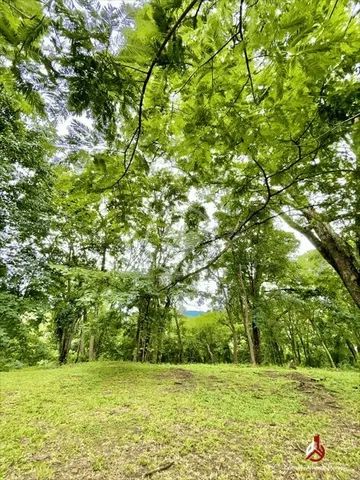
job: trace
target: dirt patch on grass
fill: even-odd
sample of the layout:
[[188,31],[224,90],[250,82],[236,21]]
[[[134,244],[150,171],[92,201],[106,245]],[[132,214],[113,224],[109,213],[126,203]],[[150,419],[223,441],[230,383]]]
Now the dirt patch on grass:
[[179,368],[170,368],[170,369],[164,372],[159,373],[156,377],[163,379],[168,379],[173,380],[176,382],[183,382],[190,381],[194,379],[194,374],[190,371],[185,369]]
[[320,380],[308,376],[298,372],[284,373],[268,370],[270,371],[259,372],[260,375],[272,378],[284,378],[289,379],[296,383],[295,388],[307,398],[304,403],[309,411],[337,410],[341,409],[332,393],[327,390]]
[[194,374],[191,371],[179,368],[175,368],[170,370],[170,374],[171,372],[176,378],[186,380],[192,379],[194,378]]
[[323,385],[320,380],[309,377],[298,372],[294,372],[286,375],[286,377],[297,383],[296,387],[298,391],[306,395],[307,399],[306,404],[307,408],[312,411],[335,410],[341,409],[334,397]]
[[[173,391],[176,390],[187,390],[195,388],[195,378],[194,374],[190,371],[185,369],[179,368],[171,368],[164,372],[159,373],[156,375],[159,380],[161,380],[161,384],[165,384],[167,390]],[[169,390],[169,382],[171,386]]]
[[259,372],[259,375],[272,378],[284,378],[289,379],[296,383],[295,387],[297,391],[305,395],[304,403],[308,410],[314,412],[318,412],[326,410],[340,410],[341,408],[334,397],[331,392],[329,392],[321,382],[321,380],[307,376],[299,372],[284,373],[271,370],[266,370],[262,372]]
[[213,375],[210,375],[206,378],[209,380],[210,380],[215,383],[222,383],[220,384],[228,383],[227,380],[228,379],[221,378],[217,376]]

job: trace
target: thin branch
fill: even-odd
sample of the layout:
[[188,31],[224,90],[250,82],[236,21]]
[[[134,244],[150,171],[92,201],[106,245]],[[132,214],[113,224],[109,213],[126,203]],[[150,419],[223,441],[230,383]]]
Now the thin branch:
[[193,0],[183,12],[173,26],[169,31],[164,39],[151,63],[146,75],[141,92],[139,105],[138,118],[138,124],[128,145],[124,153],[124,161],[126,164],[127,158],[127,153],[132,144],[133,140],[135,140],[129,160],[122,175],[120,177],[112,186],[118,185],[127,174],[130,168],[135,156],[142,131],[143,113],[143,109],[146,91],[154,68],[156,65],[162,53],[172,37],[187,15],[199,0]]
[[328,18],[329,21],[331,19],[334,12],[337,6],[338,2],[338,0],[335,0],[334,5],[330,14]]
[[[188,273],[177,277],[173,282],[162,288],[166,289],[170,288],[178,283],[183,281],[206,270],[220,259],[228,250],[232,246],[232,241],[239,235],[249,230],[255,226],[265,223],[273,218],[280,216],[291,225],[285,218],[287,216],[283,212],[273,215],[261,221],[248,225],[250,221],[265,209],[272,199],[290,188],[299,181],[300,175],[296,177],[289,183],[283,187],[275,191],[271,191],[269,183],[269,178],[280,172],[276,172],[272,175],[267,175],[265,170],[259,162],[253,159],[261,171],[263,175],[267,192],[266,198],[263,204],[258,208],[249,214],[246,219],[241,222],[231,233],[227,232],[200,243],[195,249],[195,250],[221,239],[229,239],[228,244],[206,264]],[[315,246],[320,247],[316,243],[316,238],[310,231],[303,229],[303,233]],[[186,261],[186,257],[179,263],[178,268]],[[295,222],[293,222],[294,228],[299,229],[295,227]],[[247,224],[248,228],[244,228]],[[309,151],[306,155],[309,155]]]
[[121,66],[125,68],[128,68],[143,74],[147,74],[147,71],[133,66],[131,65],[125,64],[123,63],[113,62],[117,65]]
[[[217,262],[232,246],[232,241],[230,240],[224,248],[209,261],[204,265],[186,274],[177,277],[169,284],[160,289],[165,290],[169,289],[173,287],[179,283],[184,281],[191,277],[196,275],[206,270]],[[242,231],[241,233],[244,233],[255,227],[263,224],[277,217],[281,216],[281,214],[274,214],[258,222],[252,224]],[[180,262],[179,267],[183,263],[186,259],[184,259]],[[219,237],[216,238],[219,239]],[[215,241],[215,239],[212,240]]]
[[315,148],[307,153],[303,154],[299,157],[299,156],[293,161],[281,169],[269,175],[269,178],[275,177],[289,170],[294,166],[302,161],[304,158],[309,156],[313,154],[317,154],[320,149],[325,146],[320,144]]
[[[254,224],[249,225],[245,230],[244,228],[253,218],[264,210],[271,200],[274,197],[278,195],[288,188],[289,188],[296,182],[289,182],[291,183],[279,190],[267,195],[264,203],[258,208],[249,214],[247,218],[237,226],[233,232],[229,235],[221,235],[221,238],[229,238],[227,245],[222,249],[208,262],[204,265],[186,274],[177,277],[169,284],[161,289],[162,290],[168,289],[185,280],[206,270],[220,259],[229,249],[232,245],[232,240],[233,240],[242,233],[244,233],[255,226],[265,223],[276,216],[281,216],[277,214]],[[186,258],[179,263],[178,268],[183,264]],[[220,235],[216,238],[219,239]]]
[[[20,56],[26,44],[26,43],[32,32],[31,30],[27,36],[22,43],[20,48],[18,52],[17,53],[18,56]],[[34,27],[33,31],[34,31],[38,30],[44,21],[45,19],[45,14],[40,20],[36,26]]]
[[203,0],[201,0],[197,9],[193,18],[194,25],[196,26],[197,18],[198,15],[203,2],[205,1]]
[[173,466],[174,464],[174,462],[172,461],[157,468],[151,471],[144,474],[144,478],[150,477],[156,473],[161,472],[167,470]]
[[253,98],[255,104],[257,104],[254,88],[252,76],[250,66],[249,58],[247,53],[246,44],[244,40],[243,27],[243,10],[244,0],[241,0],[240,4],[239,19],[239,32],[241,40],[243,44],[243,48],[246,67],[248,75],[250,82],[251,90]]
[[278,195],[278,191],[272,193],[270,187],[268,177],[263,167],[257,160],[253,158],[254,161],[258,167],[261,171],[263,176],[264,176],[264,180],[267,192],[267,195],[263,204],[258,208],[251,213],[244,221],[240,223],[229,237],[232,241],[241,231],[251,220],[265,209],[269,203],[272,197]]
[[234,34],[220,47],[209,57],[203,63],[198,66],[179,89],[174,92],[176,93],[180,93],[183,89],[191,80],[197,73],[200,69],[209,63],[236,37],[238,33],[237,32]]
[[37,17],[35,16],[37,15],[30,16],[21,11],[19,8],[14,5],[13,1],[5,0],[4,0],[4,4],[5,2],[9,7],[15,11],[24,18],[28,20],[32,20]]
[[222,118],[227,115],[232,108],[234,108],[235,105],[240,96],[244,90],[249,80],[248,76],[245,82],[242,86],[238,93],[237,93],[235,97],[228,108],[220,118]]
[[271,193],[269,182],[269,178],[264,168],[260,163],[259,161],[258,161],[254,158],[252,158],[253,160],[261,171],[262,175],[263,173],[264,181],[265,185],[267,190],[268,198],[270,198],[272,194]]

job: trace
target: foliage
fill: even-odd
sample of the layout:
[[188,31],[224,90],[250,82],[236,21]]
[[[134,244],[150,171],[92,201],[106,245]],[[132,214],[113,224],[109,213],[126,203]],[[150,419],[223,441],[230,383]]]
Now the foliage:
[[[358,363],[360,290],[359,225],[359,94],[358,73],[359,27],[356,17],[357,7],[344,0],[329,5],[325,0],[263,1],[202,1],[154,0],[134,7],[105,5],[92,0],[14,1],[0,1],[0,191],[0,291],[4,299],[2,340],[5,346],[4,362],[34,363],[51,358],[55,339],[60,363],[108,358],[155,362],[240,362],[342,366]],[[191,321],[180,318],[183,301],[202,297],[218,312]],[[320,256],[313,253],[297,259],[295,235],[285,231],[283,221],[311,241]],[[46,338],[43,353],[36,353],[36,330],[52,325],[52,337]],[[36,311],[37,320],[24,327],[21,318]],[[217,291],[201,292],[208,281]],[[29,345],[29,355],[19,344]]]
[[45,309],[37,303],[28,299],[20,299],[15,295],[2,291],[0,295],[0,370],[6,370],[26,365],[34,365],[43,360],[55,360],[55,350],[50,329],[49,319]]

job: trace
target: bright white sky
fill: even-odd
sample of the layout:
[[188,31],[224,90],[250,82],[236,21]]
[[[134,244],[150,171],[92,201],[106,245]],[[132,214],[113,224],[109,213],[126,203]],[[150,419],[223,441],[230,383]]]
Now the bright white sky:
[[301,255],[306,252],[315,248],[311,242],[305,237],[300,233],[292,228],[286,224],[283,220],[279,219],[280,227],[282,229],[289,232],[292,232],[300,243],[296,253],[298,256]]

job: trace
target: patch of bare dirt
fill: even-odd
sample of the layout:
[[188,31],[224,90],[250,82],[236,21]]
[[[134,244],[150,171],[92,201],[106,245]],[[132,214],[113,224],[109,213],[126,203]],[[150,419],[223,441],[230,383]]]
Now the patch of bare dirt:
[[166,372],[162,372],[158,374],[158,378],[165,379],[174,380],[175,382],[179,382],[193,380],[194,378],[194,374],[188,370],[186,370],[183,368],[169,368]]
[[337,403],[334,397],[324,386],[320,381],[320,380],[309,377],[298,372],[295,372],[285,375],[285,376],[290,379],[297,383],[296,387],[298,391],[306,395],[307,399],[306,404],[307,408],[312,411],[334,410],[339,410],[341,407]]
[[157,375],[159,379],[166,380],[172,380],[175,386],[184,387],[194,386],[194,374],[190,371],[185,369],[179,368],[172,368],[164,372],[162,372]]
[[119,406],[109,411],[109,415],[121,415],[129,412],[130,410],[131,412],[131,405],[127,404],[126,404]]
[[228,380],[219,377],[215,375],[210,375],[207,377],[210,381],[211,380],[217,383],[226,383],[227,381]]
[[180,368],[173,368],[170,370],[170,374],[171,374],[178,379],[189,380],[187,379],[191,379],[195,376],[194,375],[191,371]]
[[310,377],[299,372],[284,373],[270,370],[259,372],[260,375],[272,378],[286,378],[291,380],[296,383],[295,388],[304,395],[306,399],[304,403],[308,410],[313,412],[327,410],[337,410],[341,409],[332,393],[327,390],[320,380]]

